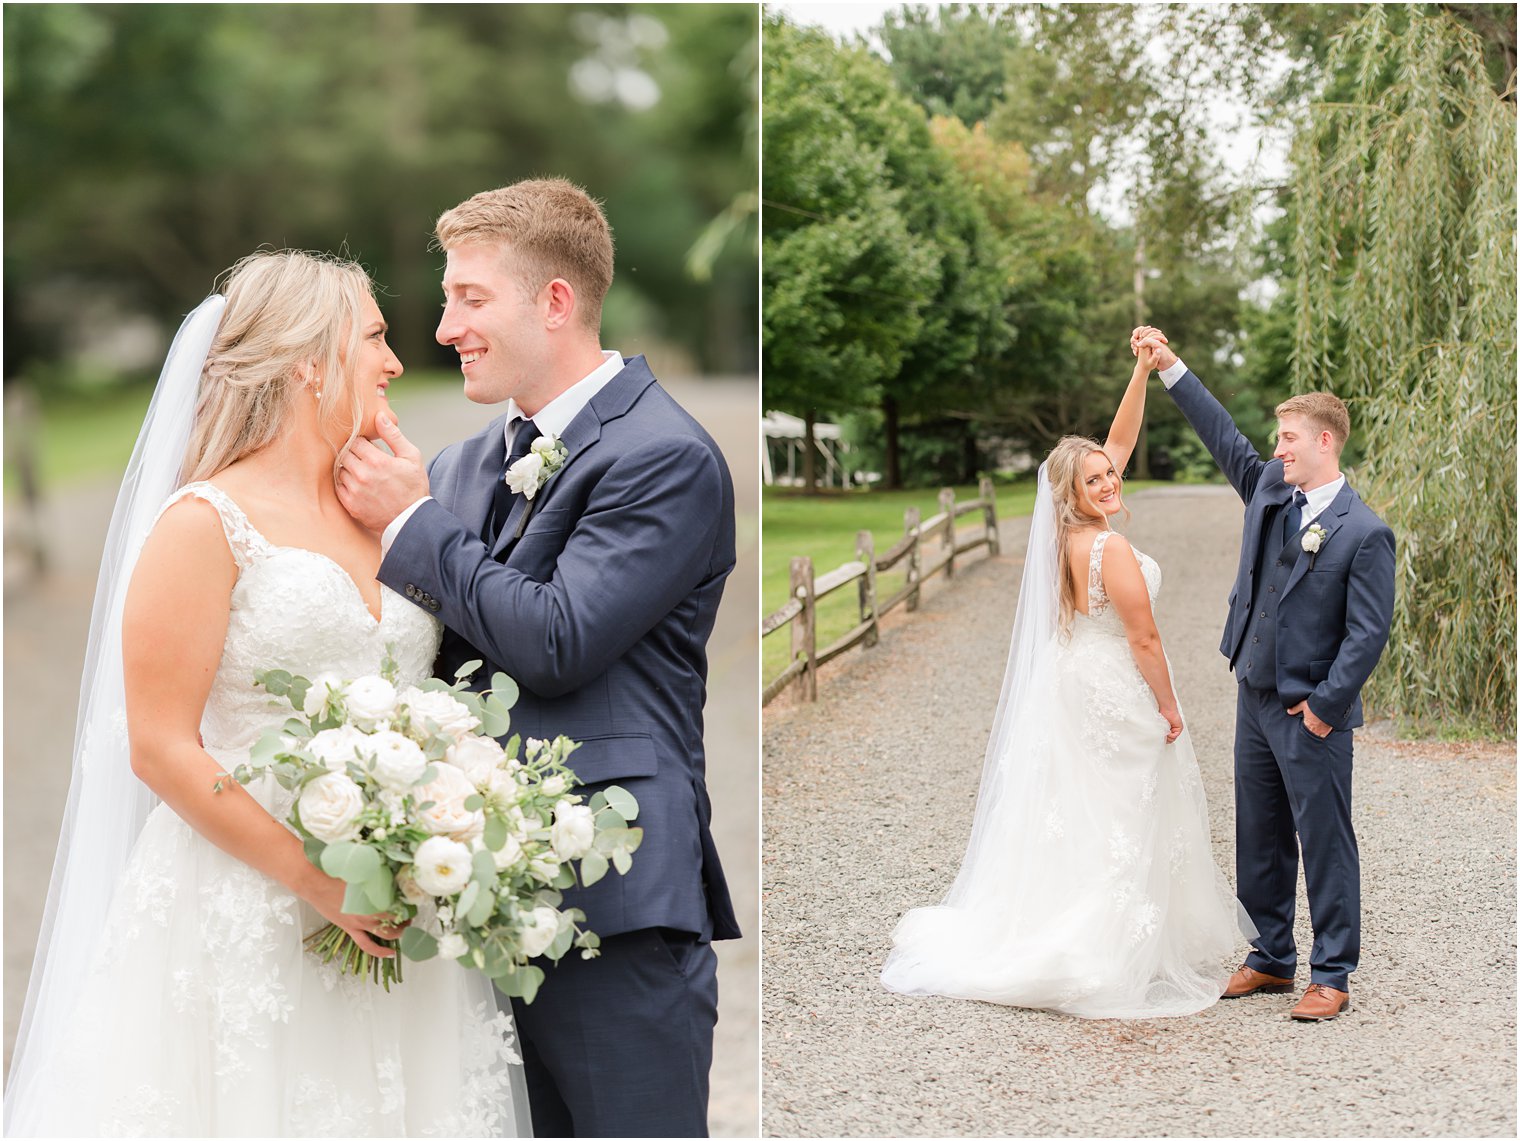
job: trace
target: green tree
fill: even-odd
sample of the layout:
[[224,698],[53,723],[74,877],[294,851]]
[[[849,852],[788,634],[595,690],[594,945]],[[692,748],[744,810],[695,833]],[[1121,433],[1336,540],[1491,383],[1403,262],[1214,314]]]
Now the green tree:
[[1369,687],[1369,699],[1385,711],[1424,724],[1449,723],[1512,736],[1515,723],[1515,503],[1516,121],[1512,69],[1506,89],[1494,89],[1490,45],[1463,20],[1425,8],[1387,10],[1374,5],[1338,37],[1328,58],[1337,98],[1317,104],[1294,150],[1294,383],[1301,388],[1331,387],[1348,400],[1366,457],[1357,473],[1359,488],[1398,535],[1398,594],[1390,646]]

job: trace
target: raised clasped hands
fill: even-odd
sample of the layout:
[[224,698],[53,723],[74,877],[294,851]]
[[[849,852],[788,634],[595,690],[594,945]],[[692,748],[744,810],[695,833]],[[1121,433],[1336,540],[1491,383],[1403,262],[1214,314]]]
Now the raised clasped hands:
[[1141,326],[1132,331],[1130,342],[1131,351],[1139,360],[1142,365],[1150,369],[1163,370],[1169,367],[1177,361],[1177,355],[1169,349],[1167,337],[1157,327]]
[[1322,739],[1328,737],[1333,727],[1316,716],[1308,705],[1306,700],[1302,700],[1285,710],[1290,716],[1302,713],[1305,728],[1316,736]]
[[420,451],[402,434],[396,421],[383,411],[375,419],[377,436],[390,448],[390,455],[366,438],[357,439],[343,456],[337,480],[337,493],[343,506],[357,521],[378,534],[409,506],[430,493],[427,471]]

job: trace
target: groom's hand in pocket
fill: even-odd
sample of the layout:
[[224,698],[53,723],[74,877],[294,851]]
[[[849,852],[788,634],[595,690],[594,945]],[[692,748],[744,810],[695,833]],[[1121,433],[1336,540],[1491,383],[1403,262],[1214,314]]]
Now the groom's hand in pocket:
[[1286,710],[1290,716],[1302,713],[1305,727],[1316,736],[1323,739],[1331,733],[1333,727],[1317,717],[1309,707],[1306,700],[1302,700]]
[[350,514],[370,530],[379,533],[409,506],[430,494],[426,465],[419,450],[402,434],[396,421],[385,413],[380,413],[374,422],[379,439],[391,449],[389,454],[365,438],[357,439],[343,456],[337,480],[337,490],[341,503]]

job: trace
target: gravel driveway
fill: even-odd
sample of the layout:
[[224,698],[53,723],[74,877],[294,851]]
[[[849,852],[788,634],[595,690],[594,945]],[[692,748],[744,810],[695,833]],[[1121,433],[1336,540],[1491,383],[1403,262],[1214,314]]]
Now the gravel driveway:
[[[1376,726],[1358,732],[1355,817],[1363,864],[1363,956],[1352,984],[1354,1010],[1331,1024],[1296,1023],[1285,1017],[1295,997],[1262,996],[1218,1004],[1193,1018],[1095,1022],[990,1004],[889,994],[877,979],[898,916],[943,895],[963,851],[1011,630],[1026,522],[1005,526],[1004,553],[930,585],[918,615],[893,617],[878,648],[850,653],[822,672],[816,706],[781,697],[765,712],[763,816],[763,1129],[769,1136],[1168,1136],[1516,1136],[1514,743],[1400,743]],[[1181,487],[1135,494],[1128,534],[1164,568],[1158,616],[1208,791],[1216,857],[1233,879],[1231,758],[1234,683],[1216,647],[1238,548],[1241,508],[1228,488]],[[1299,946],[1308,952],[1308,911],[1300,888]]]

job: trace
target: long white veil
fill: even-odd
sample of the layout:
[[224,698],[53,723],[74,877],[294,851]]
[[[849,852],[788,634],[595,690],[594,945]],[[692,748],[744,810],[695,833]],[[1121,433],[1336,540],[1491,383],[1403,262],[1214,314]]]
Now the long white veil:
[[212,294],[185,318],[173,341],[121,485],[101,561],[84,664],[69,793],[5,1096],[5,1133],[27,1133],[34,1100],[28,1096],[68,1021],[66,1012],[100,946],[112,937],[103,927],[112,896],[137,836],[158,798],[132,773],[126,726],[121,633],[124,600],[139,553],[164,501],[177,488],[193,422],[201,373],[226,303],[224,296]]
[[986,752],[971,834],[962,866],[943,903],[952,907],[964,903],[984,877],[1002,875],[1002,848],[989,842],[1008,822],[1008,797],[1017,795],[1013,786],[1017,774],[1016,729],[1029,723],[1027,707],[1041,656],[1049,650],[1057,629],[1060,584],[1054,498],[1046,468],[1042,462],[1038,472],[1037,493],[1031,523],[1010,646],[1002,687]]

